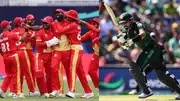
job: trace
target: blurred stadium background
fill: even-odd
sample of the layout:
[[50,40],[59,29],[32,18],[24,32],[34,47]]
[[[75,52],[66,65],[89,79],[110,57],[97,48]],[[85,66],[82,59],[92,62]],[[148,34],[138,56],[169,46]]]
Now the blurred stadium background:
[[[166,50],[163,57],[164,57],[165,61],[170,72],[174,74],[180,82],[180,23],[180,0],[100,0],[100,28],[101,26],[100,33],[101,38],[100,55],[100,62],[99,60],[100,68],[100,77],[99,81],[100,85],[100,93],[103,97],[103,95],[113,95],[128,94],[128,92],[135,88],[137,84],[131,76],[128,70],[129,59],[136,59],[141,51],[134,46],[131,50],[123,50],[117,42],[114,36],[118,34],[114,27],[113,23],[103,5],[103,1],[104,2],[108,3],[112,8],[116,16],[118,16],[124,12],[128,12],[133,15],[136,21],[139,21],[145,24],[150,32],[151,36],[155,38],[155,39],[163,44]],[[155,94],[175,94],[157,79],[153,72],[147,75],[149,87],[150,86]],[[130,99],[125,101],[129,101],[134,98],[129,96]],[[124,101],[120,96],[119,95],[119,100]],[[101,101],[105,101],[106,97]],[[108,96],[113,98],[113,96]]]
[[[52,13],[52,11],[58,8],[60,8],[66,10],[74,9],[75,10],[79,13],[78,15],[81,20],[87,21],[95,17],[99,17],[99,7],[98,9],[99,1],[97,0],[0,0],[0,21],[5,20],[14,21],[12,20],[16,17],[26,17],[26,15],[31,13],[32,14],[36,17],[36,20],[35,25],[40,25],[41,23],[41,19],[48,15],[49,15],[53,17],[55,16]],[[86,40],[88,41],[83,42],[83,46],[85,54],[84,55],[82,61],[83,59],[83,64],[85,72],[87,73],[88,69],[89,62],[90,62],[93,51],[91,47],[91,40]],[[5,75],[4,66],[3,60],[1,54],[0,57],[0,85]],[[77,90],[78,96],[82,95],[84,92],[78,80],[77,82]],[[90,83],[91,87],[95,93],[96,96],[98,92],[99,91],[95,91],[95,90],[88,75],[87,76],[87,77]],[[28,92],[28,89],[26,83],[24,83],[24,89],[23,89],[26,96],[27,96]],[[89,30],[85,27],[87,26],[82,26],[82,35],[86,32]],[[98,97],[95,97],[93,98],[86,101],[97,101],[98,99]],[[35,99],[36,100],[40,99],[38,98],[34,97],[36,98],[30,98],[29,100]],[[65,84],[65,94],[67,91],[67,87]],[[69,100],[71,99],[63,98],[63,101],[65,100]],[[81,99],[77,99],[77,100],[78,101],[82,100]],[[75,101],[77,101],[76,100],[72,100]],[[34,52],[36,51],[35,49]]]

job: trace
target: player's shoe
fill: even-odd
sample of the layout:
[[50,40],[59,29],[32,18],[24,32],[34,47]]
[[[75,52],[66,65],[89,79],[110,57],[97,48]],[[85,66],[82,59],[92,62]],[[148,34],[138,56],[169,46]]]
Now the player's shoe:
[[99,88],[96,88],[97,96],[99,96]]
[[66,95],[67,97],[72,98],[76,98],[75,95],[75,94],[76,93],[72,92],[69,91]]
[[180,94],[178,94],[175,99],[176,100],[180,100]]
[[31,97],[36,96],[40,96],[40,93],[37,91],[33,92],[29,92],[29,96]]
[[60,97],[60,94],[58,90],[54,90],[53,92],[49,94],[49,96],[50,98],[55,97]]
[[152,90],[149,88],[148,88],[150,93],[149,94],[141,93],[138,97],[139,99],[143,99],[149,97],[153,95]]
[[47,98],[49,98],[50,94],[46,93],[45,92],[42,96],[42,97]]
[[98,97],[99,96],[99,92],[95,95]]
[[130,95],[134,95],[138,94],[137,90],[135,89],[131,90],[128,94]]
[[60,97],[65,97],[65,95],[64,94],[60,94]]
[[94,96],[93,92],[91,93],[86,93],[82,96],[80,97],[83,98],[90,98]]
[[12,97],[14,99],[18,99],[20,97],[16,94],[13,94]]
[[12,92],[11,91],[8,95],[9,97],[13,97],[14,93]]
[[23,93],[18,94],[18,95],[14,93],[12,97],[14,99],[24,99],[25,98]]
[[19,94],[19,98],[23,98],[21,99],[25,98],[24,94],[22,93],[21,93]]
[[149,97],[153,95],[153,93],[145,94],[146,93],[141,93],[138,97],[139,99],[143,99]]
[[5,98],[6,97],[4,92],[0,87],[0,98]]

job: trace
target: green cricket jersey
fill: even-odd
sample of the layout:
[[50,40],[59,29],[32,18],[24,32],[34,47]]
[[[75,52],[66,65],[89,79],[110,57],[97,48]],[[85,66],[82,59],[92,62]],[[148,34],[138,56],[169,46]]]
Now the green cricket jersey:
[[139,34],[139,30],[142,29],[146,30],[145,31],[145,35],[146,34],[144,39],[134,43],[139,47],[139,48],[144,49],[147,45],[156,43],[154,39],[153,41],[153,39],[150,35],[150,31],[149,33],[145,28],[145,26],[141,23],[137,22],[133,22],[131,28],[123,31],[123,33],[126,33],[127,38],[133,39],[131,38],[133,38]]

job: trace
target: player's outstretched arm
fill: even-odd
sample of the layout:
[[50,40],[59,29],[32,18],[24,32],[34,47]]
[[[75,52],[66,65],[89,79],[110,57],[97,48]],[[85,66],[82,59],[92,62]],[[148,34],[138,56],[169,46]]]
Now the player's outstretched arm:
[[42,26],[35,25],[37,26],[30,26],[29,30],[30,29],[35,31],[39,31],[42,27]]
[[96,28],[92,25],[87,22],[81,20],[82,24],[83,23],[91,30],[98,33],[99,32],[99,28]]
[[38,31],[43,27],[40,25],[30,26],[24,23],[23,23],[20,25],[24,28],[27,28],[34,31]]
[[88,39],[89,37],[89,32],[87,32],[81,37],[81,41],[84,41]]
[[71,30],[75,29],[76,28],[78,27],[74,24],[76,23],[73,23],[69,25],[62,28],[58,33],[61,34],[70,34]]

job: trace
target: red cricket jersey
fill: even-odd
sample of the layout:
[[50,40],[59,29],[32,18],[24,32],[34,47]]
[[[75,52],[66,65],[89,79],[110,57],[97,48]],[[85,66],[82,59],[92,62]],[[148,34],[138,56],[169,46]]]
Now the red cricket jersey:
[[95,26],[89,25],[91,24],[87,24],[86,23],[87,27],[91,30],[89,31],[82,36],[81,40],[83,41],[89,39],[87,38],[91,38],[92,44],[93,49],[95,54],[98,55],[99,55],[99,47],[100,43],[99,38],[99,29],[94,27]]
[[66,34],[68,37],[71,45],[81,45],[82,44],[81,41],[81,37],[80,32],[81,34],[81,29],[80,25],[75,23],[76,22],[71,22],[73,23],[70,23],[63,27],[59,32],[59,34]]
[[65,26],[67,25],[67,21],[60,22],[56,21],[55,21],[51,23],[51,31],[53,32],[54,36],[58,38],[59,40],[60,38],[60,43],[54,46],[54,51],[63,51],[70,50],[70,43],[68,39],[67,35],[63,34],[64,33],[60,34],[60,30]]
[[57,37],[59,40],[61,35],[59,33],[61,29],[65,26],[66,26],[66,21],[61,22],[55,21],[51,23],[51,32],[55,35],[53,36]]
[[81,40],[83,41],[89,39],[87,38],[91,38],[92,43],[93,47],[96,43],[97,44],[99,45],[100,44],[99,39],[99,29],[94,27],[95,26],[92,26],[88,24],[89,25],[87,25],[90,30],[91,31],[89,31],[82,36]]
[[45,43],[44,42],[49,40],[53,38],[53,34],[50,30],[46,30],[43,28],[37,32],[35,36],[36,38],[36,51],[39,53],[48,53],[52,52],[52,48],[51,47],[43,46],[42,47],[41,43]]
[[21,37],[14,33],[9,31],[4,31],[6,32],[2,32],[1,35],[0,44],[3,57],[10,56],[16,53],[17,48],[16,43],[17,41],[21,39]]
[[36,42],[37,41],[31,38],[34,37],[36,33],[36,31],[30,30],[28,30],[28,35],[26,39],[26,50],[32,50],[34,48],[31,46],[35,45]]
[[[25,29],[20,27],[16,27],[11,31],[13,32],[19,36],[23,37],[22,36],[24,35],[25,31]],[[25,49],[26,45],[26,41],[24,42],[17,42],[16,44],[18,49]]]
[[94,32],[99,33],[99,28],[97,28],[90,24],[86,22],[85,21],[85,25],[89,28],[88,29]]

